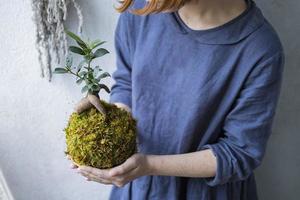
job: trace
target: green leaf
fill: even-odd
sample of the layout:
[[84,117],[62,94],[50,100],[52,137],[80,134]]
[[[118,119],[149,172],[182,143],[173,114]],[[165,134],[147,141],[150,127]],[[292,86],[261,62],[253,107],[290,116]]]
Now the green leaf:
[[84,79],[81,78],[76,81],[77,84],[81,84]]
[[85,53],[81,48],[74,46],[70,46],[69,49],[71,52],[82,55],[85,55]]
[[89,43],[89,47],[91,48],[96,44],[102,41],[98,39],[96,40],[95,40]]
[[[91,41],[89,37],[88,37],[86,41],[87,44],[89,44],[91,43]],[[88,46],[89,46],[90,45],[88,45]]]
[[85,63],[85,60],[81,61],[78,65],[76,70],[78,74],[84,65]]
[[97,49],[93,54],[93,58],[95,58],[99,57],[104,56],[104,55],[109,53],[109,51],[103,48],[99,48],[101,49]]
[[73,59],[69,54],[66,59],[66,65],[68,68],[72,68],[71,67],[73,63]]
[[77,74],[80,76],[84,76],[88,73],[86,71],[82,71]]
[[100,90],[100,86],[98,85],[92,85],[91,89],[94,91],[99,91]]
[[84,56],[85,62],[88,63],[93,59],[93,55],[88,54]]
[[93,74],[95,78],[98,74],[102,69],[101,70],[99,66],[96,66],[93,70]]
[[90,89],[93,87],[93,83],[90,83],[87,85],[89,90]]
[[93,71],[91,70],[87,72],[87,76],[89,79],[93,79],[94,78],[93,73]]
[[101,90],[102,88],[108,93],[110,93],[110,89],[105,85],[103,84],[99,84]]
[[54,68],[56,69],[52,72],[58,74],[69,73],[67,72],[69,71],[64,68]]
[[103,70],[99,67],[101,66],[96,66],[94,69],[94,73],[96,70],[97,73]]
[[89,85],[90,81],[87,76],[87,74],[85,74],[84,77],[83,77],[87,85],[88,83]]
[[92,82],[97,85],[98,85],[99,80],[97,79],[92,79]]
[[79,45],[84,49],[88,49],[88,46],[87,45],[79,36],[72,32],[65,29],[66,34],[76,41],[78,44]]
[[88,87],[86,84],[81,90],[82,93],[86,92],[89,88]]
[[92,42],[90,46],[91,49],[94,49],[99,46],[105,43],[106,43],[106,41],[96,40]]
[[98,76],[98,79],[102,79],[106,77],[111,77],[111,75],[107,72],[106,72],[102,73],[102,74]]

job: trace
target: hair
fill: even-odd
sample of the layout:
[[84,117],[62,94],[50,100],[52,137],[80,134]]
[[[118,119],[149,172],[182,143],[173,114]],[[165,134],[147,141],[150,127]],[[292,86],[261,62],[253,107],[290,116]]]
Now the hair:
[[[144,15],[161,12],[168,11],[178,10],[181,6],[189,0],[151,0],[147,2],[147,4],[143,8],[131,10],[132,13],[140,15]],[[119,0],[119,3],[121,3],[121,6],[115,9],[120,13],[126,11],[127,9],[131,7],[131,6],[134,2],[134,0]]]

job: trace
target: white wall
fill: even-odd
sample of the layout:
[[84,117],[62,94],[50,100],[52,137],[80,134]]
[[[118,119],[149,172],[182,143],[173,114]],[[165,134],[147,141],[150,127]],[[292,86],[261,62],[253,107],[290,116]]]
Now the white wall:
[[[31,20],[32,14],[30,0],[0,0],[0,154],[0,166],[3,170],[13,194],[17,200],[106,200],[111,187],[91,182],[87,182],[80,176],[69,169],[69,162],[64,156],[63,151],[65,146],[63,129],[75,104],[82,96],[72,77],[55,75],[51,83],[41,77],[34,43],[35,39],[34,25]],[[300,142],[299,132],[300,126],[300,104],[299,88],[300,84],[299,73],[300,26],[299,15],[300,2],[292,0],[256,0],[280,35],[286,51],[286,65],[282,93],[266,155],[262,165],[256,172],[260,199],[267,200],[287,199],[292,200],[299,199],[300,175],[300,159],[298,147]],[[105,47],[112,52],[101,60],[102,66],[105,70],[111,73],[115,70],[113,42],[113,33],[118,15],[112,7],[114,0],[80,0],[79,4],[83,7],[85,21],[83,34],[92,38],[98,38],[109,41]],[[74,32],[77,20],[72,9],[68,25]],[[103,98],[108,101],[108,95],[102,91]],[[112,84],[111,79],[107,79],[109,86]]]
[[[40,72],[35,45],[35,27],[32,21],[32,13],[30,0],[14,0],[4,1],[0,0],[0,7],[0,81],[0,161],[0,165],[16,200],[87,200],[96,200],[107,199],[111,187],[85,181],[83,177],[72,171],[69,167],[70,162],[65,158],[63,153],[65,146],[63,129],[73,109],[74,105],[82,96],[80,89],[74,81],[73,77],[54,75],[51,83],[40,77]],[[99,38],[109,42],[104,46],[112,53],[105,56],[103,61],[99,60],[104,70],[110,73],[114,71],[115,67],[114,63],[113,34],[118,14],[113,8],[113,0],[91,0],[78,2],[82,6],[85,19],[84,30],[83,34],[93,39]],[[71,6],[70,20],[67,24],[71,30],[76,31],[77,19]],[[103,99],[108,100],[108,95],[102,90]],[[108,78],[106,83],[111,87],[112,81]]]

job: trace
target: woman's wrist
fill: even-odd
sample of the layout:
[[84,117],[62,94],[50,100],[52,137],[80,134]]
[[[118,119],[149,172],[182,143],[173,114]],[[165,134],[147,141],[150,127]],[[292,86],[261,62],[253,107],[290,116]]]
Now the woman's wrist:
[[159,155],[147,155],[146,158],[146,162],[147,164],[146,169],[147,169],[146,171],[147,175],[159,175],[159,169],[158,171],[160,164],[161,160]]

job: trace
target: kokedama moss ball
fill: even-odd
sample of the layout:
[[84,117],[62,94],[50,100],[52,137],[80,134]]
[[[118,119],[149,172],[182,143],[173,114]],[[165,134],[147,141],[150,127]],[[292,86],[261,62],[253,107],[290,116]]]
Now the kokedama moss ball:
[[119,108],[116,105],[100,100],[107,113],[106,120],[102,114],[94,107],[91,108],[79,114],[75,112],[71,114],[67,126],[64,130],[66,135],[66,142],[67,148],[65,153],[71,156],[72,160],[79,165],[87,165],[101,169],[110,168],[121,164],[132,155],[137,152],[136,137],[136,121],[129,112]]

